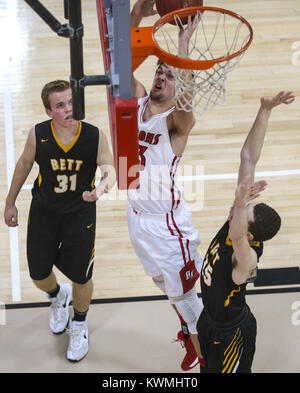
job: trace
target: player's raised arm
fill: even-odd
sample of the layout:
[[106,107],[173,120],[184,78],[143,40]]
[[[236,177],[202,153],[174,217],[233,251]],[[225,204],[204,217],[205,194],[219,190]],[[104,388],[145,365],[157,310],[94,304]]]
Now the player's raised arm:
[[261,97],[261,104],[257,115],[253,125],[246,139],[240,154],[240,165],[238,177],[238,185],[246,175],[250,173],[249,183],[253,185],[256,165],[260,157],[262,148],[264,141],[269,119],[273,108],[281,104],[291,104],[295,99],[294,94],[290,91],[286,92],[282,91],[273,97]]
[[[188,134],[194,125],[195,123],[195,118],[192,110],[192,106],[191,97],[193,97],[193,91],[187,90],[183,96],[178,99],[183,101],[183,105],[188,111],[176,109],[175,110],[172,115],[173,122],[174,126],[179,134]],[[189,15],[187,26],[179,30],[178,37],[178,56],[187,58],[189,54],[189,46],[190,40],[200,21],[201,16],[197,14],[193,19]],[[188,80],[191,80],[193,77],[193,70],[182,70],[181,78]]]
[[[154,3],[155,5],[155,0],[137,0],[133,7],[131,11],[130,17],[130,21],[131,27],[138,27],[141,21],[145,17],[152,16],[158,13],[153,9]],[[147,94],[146,90],[143,84],[135,78],[132,73],[132,88],[133,96],[137,98],[145,97]]]
[[249,173],[238,185],[235,194],[235,198],[233,212],[229,232],[229,237],[232,242],[234,253],[234,257],[236,264],[234,267],[232,275],[233,281],[238,285],[244,282],[248,278],[251,271],[256,268],[257,260],[257,256],[254,250],[250,246],[249,241],[253,240],[252,234],[248,230],[249,220],[253,221],[254,217],[250,216],[253,215],[253,210],[247,208],[248,202],[260,196],[260,192],[264,190],[267,184],[264,180],[257,182],[253,185],[250,182],[251,175]]

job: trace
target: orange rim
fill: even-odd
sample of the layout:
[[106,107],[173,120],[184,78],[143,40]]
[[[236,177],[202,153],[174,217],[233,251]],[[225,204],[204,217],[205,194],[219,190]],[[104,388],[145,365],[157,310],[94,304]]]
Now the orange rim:
[[[153,43],[155,48],[153,48],[156,55],[163,61],[167,64],[180,68],[191,69],[196,70],[207,69],[213,67],[217,63],[230,60],[231,59],[238,56],[247,50],[251,44],[253,39],[253,30],[251,26],[247,20],[241,16],[231,11],[225,9],[213,7],[189,7],[182,9],[176,10],[169,13],[160,18],[153,26],[152,35]],[[248,29],[250,34],[248,42],[239,50],[231,55],[209,60],[195,60],[183,58],[169,53],[161,48],[157,43],[154,36],[156,31],[163,25],[170,22],[174,20],[174,16],[177,15],[181,17],[194,16],[198,11],[213,11],[227,14],[237,19],[238,19],[246,25]]]

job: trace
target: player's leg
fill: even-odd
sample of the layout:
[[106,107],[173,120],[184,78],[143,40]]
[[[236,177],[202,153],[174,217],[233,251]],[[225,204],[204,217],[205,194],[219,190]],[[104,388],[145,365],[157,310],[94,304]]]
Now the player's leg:
[[251,312],[242,328],[243,344],[243,350],[237,366],[233,372],[240,373],[251,373],[251,370],[255,352],[256,346],[257,327],[256,320]]
[[[185,371],[189,370],[196,366],[199,362],[199,356],[201,359],[201,353],[199,343],[196,336],[196,342],[194,345],[194,335],[190,335],[190,331],[189,330],[188,325],[179,312],[176,306],[171,301],[171,305],[176,313],[180,321],[181,326],[181,330],[178,332],[177,339],[186,350],[186,354],[181,364],[181,368]],[[161,276],[152,277],[154,283],[166,294],[165,286],[164,281],[163,275],[159,275]]]
[[93,282],[92,278],[83,284],[81,284],[73,282],[73,301],[74,315],[73,320],[80,321],[84,321],[86,318],[93,292]]
[[223,324],[218,325],[210,319],[206,310],[201,313],[197,326],[199,340],[205,361],[206,369],[204,372],[217,373],[250,373],[255,350],[256,332],[256,320],[251,312],[245,313],[247,315],[243,317],[244,313],[239,319],[240,321],[235,320],[231,323],[232,328]]
[[78,361],[82,359],[87,355],[89,347],[88,336],[88,327],[87,316],[93,292],[93,283],[92,279],[95,249],[96,217],[96,210],[95,205],[91,205],[87,210],[70,214],[65,217],[63,225],[63,237],[60,255],[57,264],[58,268],[73,282],[73,308],[74,314],[69,327],[70,340],[67,352],[67,358],[71,361]]
[[[183,295],[183,287],[186,293],[195,285],[195,282],[199,276],[201,258],[197,252],[197,247],[199,243],[198,232],[192,228],[190,214],[185,214],[184,207],[179,218],[175,213],[172,219],[172,225],[176,226],[176,229],[170,231],[170,225],[167,225],[167,215],[156,216],[144,215],[140,213],[134,212],[132,208],[128,207],[128,225],[130,238],[135,251],[142,263],[146,273],[152,278],[154,282],[169,298]],[[185,321],[185,318],[178,309],[175,303],[175,309],[182,325],[188,337],[184,337],[181,330],[179,333],[179,339],[187,351],[187,353],[182,364],[182,370],[189,370],[199,363],[199,359],[190,336],[188,325],[192,321]],[[196,294],[193,307],[197,308],[195,319],[195,324],[202,309],[202,303]],[[196,347],[198,344],[196,329],[192,329]],[[184,233],[187,237],[177,234],[182,226],[184,229]],[[182,271],[187,266],[187,272]]]
[[36,287],[45,292],[49,294],[49,295],[52,294],[55,296],[58,291],[57,290],[59,289],[59,285],[57,281],[56,277],[53,271],[51,271],[50,275],[44,279],[42,280],[32,280]]
[[73,318],[71,319],[69,328],[68,332],[70,336],[69,344],[66,355],[68,360],[75,362],[82,360],[87,354],[89,349],[87,316],[92,296],[93,290],[93,282],[91,277],[86,283],[78,284],[80,283],[73,282]]
[[[169,299],[172,307],[178,316],[181,324],[181,329],[178,333],[177,340],[181,342],[182,347],[186,349],[186,354],[181,364],[182,370],[186,371],[190,370],[196,366],[199,362],[199,358],[202,359],[200,347],[198,340],[197,333],[193,334],[190,334],[189,328],[187,323],[179,312],[176,306],[172,301],[172,299]],[[158,275],[160,276],[152,277],[154,283],[166,294],[166,292],[163,275]],[[203,308],[200,306],[201,310]]]
[[58,284],[56,277],[53,270],[48,277],[42,280],[34,280],[33,278],[33,283],[41,290],[45,292],[47,296],[51,303],[50,330],[55,334],[60,334],[65,331],[69,321],[69,305],[72,299],[72,288],[70,284],[66,283]]
[[207,345],[210,341],[209,335],[210,336],[211,327],[209,326],[205,317],[205,311],[201,312],[201,313],[197,323],[198,340],[203,357],[204,361],[204,364],[200,365],[200,372],[203,373],[209,373],[209,369],[208,364],[209,366],[208,356]]
[[251,367],[255,351],[256,331],[256,321],[253,315],[249,312],[245,320],[237,327],[231,330],[223,330],[221,333],[216,330],[216,334],[214,338],[210,340],[209,355],[210,353],[209,365],[212,366],[212,372],[221,373],[251,373]]
[[225,374],[232,373],[236,373],[239,366],[240,366],[241,358],[245,350],[243,333],[242,332],[241,327],[236,327],[233,329],[228,329],[224,330],[216,329],[211,329],[212,333],[206,343],[208,355],[208,365],[210,372],[215,373],[221,373]]
[[[182,329],[179,335],[184,338],[183,342],[187,352],[181,367],[187,370],[199,363],[204,363],[199,344],[196,325],[203,308],[202,300],[198,296],[195,286],[201,270],[202,259],[197,250],[200,242],[198,231],[193,228],[191,214],[188,207],[182,209],[179,213],[170,215],[168,222],[168,229],[170,234],[170,238],[169,242],[173,252],[172,263],[166,277],[166,291],[172,304],[175,306],[181,322]],[[193,357],[197,362],[191,362]],[[164,269],[168,270],[165,265]],[[172,268],[176,265],[176,269]]]
[[169,297],[171,303],[175,309],[180,319],[182,326],[182,331],[183,333],[180,338],[183,340],[187,353],[182,364],[182,369],[188,370],[194,367],[199,363],[204,364],[203,356],[201,352],[200,345],[198,339],[197,323],[203,309],[202,301],[198,297],[197,292],[195,286],[192,289],[181,296],[177,297]]
[[[128,208],[128,225],[131,241],[136,253],[140,259],[147,275],[152,276],[154,283],[169,297],[183,296],[183,292],[188,292],[194,286],[199,275],[202,259],[197,252],[197,248],[199,244],[199,239],[198,232],[193,229],[189,212],[183,207],[180,212],[180,216],[174,213],[167,224],[167,216],[163,215],[160,217],[135,213],[132,209]],[[189,370],[199,363],[199,359],[191,338],[188,325],[192,321],[186,321],[184,317],[174,304],[174,308],[177,312],[183,330],[179,331],[178,338],[187,352],[182,363],[182,370]],[[195,318],[196,322],[200,312],[198,308],[202,310],[202,303],[196,293],[194,305],[197,309]],[[198,343],[196,329],[193,329],[194,341],[200,354]],[[179,233],[180,228],[184,228],[184,237]],[[172,230],[169,225],[175,226]]]
[[27,237],[27,255],[29,272],[34,284],[41,290],[45,292],[51,303],[51,307],[50,328],[53,333],[58,334],[64,332],[69,320],[69,312],[68,307],[72,297],[72,289],[70,284],[58,284],[56,277],[52,270],[59,251],[60,242],[59,237],[59,227],[56,215],[42,208],[34,201],[32,202],[29,214]]

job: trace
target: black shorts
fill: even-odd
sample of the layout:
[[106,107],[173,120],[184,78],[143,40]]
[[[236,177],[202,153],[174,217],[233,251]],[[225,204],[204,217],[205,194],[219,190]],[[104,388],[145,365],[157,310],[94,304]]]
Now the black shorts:
[[92,277],[95,247],[96,217],[96,205],[92,202],[86,209],[67,214],[56,213],[43,208],[38,202],[32,200],[29,214],[27,238],[27,256],[30,275],[33,280],[41,280],[47,278],[50,274],[54,265],[67,277],[73,282],[81,284],[85,283]]
[[197,323],[198,337],[202,354],[203,354],[206,366],[201,372],[216,373],[251,373],[251,369],[255,351],[256,336],[257,332],[256,321],[248,306],[245,306],[241,317],[234,321],[229,325],[217,325],[211,321],[204,309]]

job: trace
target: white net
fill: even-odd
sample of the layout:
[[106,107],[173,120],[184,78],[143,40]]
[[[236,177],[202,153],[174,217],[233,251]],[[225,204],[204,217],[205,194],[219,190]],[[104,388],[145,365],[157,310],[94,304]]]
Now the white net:
[[[241,20],[223,12],[210,10],[206,10],[201,12],[197,11],[200,17],[200,21],[190,40],[189,47],[188,58],[194,60],[203,61],[220,59],[235,54],[249,42],[251,33],[247,25]],[[175,100],[176,107],[181,110],[188,111],[192,110],[199,114],[212,109],[217,105],[224,105],[226,102],[226,87],[227,75],[241,59],[244,53],[243,52],[229,60],[217,61],[214,66],[205,70],[195,70],[191,71],[186,69],[170,66],[175,78],[176,93]],[[174,21],[174,25],[170,24],[165,24],[159,25],[154,33],[154,38],[158,45],[165,51],[174,55],[178,55],[178,33],[179,29],[184,27],[179,17],[175,14]]]

